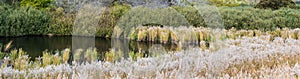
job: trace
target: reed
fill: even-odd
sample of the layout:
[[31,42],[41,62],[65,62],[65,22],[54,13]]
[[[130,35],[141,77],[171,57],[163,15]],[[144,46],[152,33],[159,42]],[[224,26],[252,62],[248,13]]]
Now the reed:
[[147,37],[148,33],[147,35],[147,31],[146,27],[140,27],[142,26],[138,27],[137,28],[137,41],[145,41]]
[[49,52],[45,51],[43,53],[42,59],[43,67],[45,67],[52,64],[53,58],[53,57]]
[[70,49],[66,49],[62,51],[62,57],[63,63],[67,64],[70,56]]
[[[224,40],[223,43],[225,44],[223,48],[218,48],[218,41],[217,41],[209,47],[213,51],[208,51],[205,45],[206,41],[200,41],[201,49],[197,48],[188,50],[172,52],[155,57],[144,58],[145,52],[140,50],[137,52],[131,52],[129,53],[132,60],[118,59],[121,55],[119,49],[112,49],[106,55],[108,58],[104,61],[93,61],[90,63],[82,63],[68,64],[62,63],[58,65],[54,63],[41,67],[34,65],[29,65],[29,61],[27,55],[22,51],[14,50],[10,53],[17,52],[10,55],[15,55],[14,61],[12,60],[14,56],[6,57],[6,61],[10,64],[14,63],[12,67],[5,67],[0,68],[0,74],[1,78],[22,78],[26,79],[37,78],[45,79],[54,78],[70,78],[74,79],[83,78],[144,78],[180,78],[189,76],[194,78],[242,78],[246,77],[257,78],[261,78],[280,77],[287,78],[282,76],[282,72],[288,73],[288,78],[296,78],[298,76],[290,74],[295,74],[300,70],[299,61],[299,49],[300,41],[295,39],[285,39],[281,37],[276,38],[272,41],[267,39],[268,34],[265,34],[259,37],[245,37],[241,38]],[[45,51],[42,59],[44,65],[44,59],[49,58],[55,58],[55,55],[58,57],[57,53],[52,56],[49,52]],[[91,52],[97,52],[93,49],[87,49]],[[113,54],[110,58],[108,54]],[[191,74],[196,74],[193,76],[189,75]],[[113,62],[117,60],[119,62]],[[36,67],[29,67],[34,66]]]
[[105,53],[105,61],[107,61],[111,62],[115,61],[115,49],[111,49],[111,50]]
[[147,30],[148,32],[148,41],[155,42],[157,38],[158,33],[157,33],[159,28],[157,27],[151,27]]
[[298,40],[300,40],[300,30],[297,30],[296,34],[297,33]]
[[205,41],[201,41],[200,43],[200,47],[203,51],[207,49],[206,42]]
[[158,35],[160,43],[162,43],[166,44],[168,42],[169,38],[170,32],[168,28],[160,28],[158,31]]
[[61,64],[61,56],[60,58],[59,53],[57,53],[53,55],[53,63],[54,65],[58,65]]
[[282,38],[287,39],[288,37],[288,29],[287,28],[283,28],[280,33]]
[[262,34],[263,33],[259,30],[254,30],[255,35],[256,37],[260,37]]
[[171,43],[177,43],[179,41],[178,34],[175,33],[173,29],[174,28],[171,28],[170,33],[169,37],[170,36]]
[[90,48],[86,50],[84,57],[86,61],[90,62],[95,61],[97,61],[98,58],[97,59],[97,55],[98,57],[96,49],[94,48],[95,49]]
[[81,56],[82,52],[83,54],[83,49],[78,49],[74,52],[73,57],[73,61],[76,62],[80,62]]

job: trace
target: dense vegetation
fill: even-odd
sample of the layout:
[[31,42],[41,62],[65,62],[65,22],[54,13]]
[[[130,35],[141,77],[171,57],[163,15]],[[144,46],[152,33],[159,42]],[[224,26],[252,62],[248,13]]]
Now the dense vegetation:
[[[44,35],[48,34],[61,35],[71,35],[72,33],[74,22],[76,16],[76,12],[66,13],[64,8],[60,7],[55,7],[51,4],[50,6],[51,0],[45,0],[38,2],[46,5],[37,4],[33,4],[25,0],[20,3],[21,7],[11,5],[3,4],[0,5],[1,12],[0,16],[0,32],[1,32],[0,36],[10,36],[33,35]],[[300,26],[300,22],[299,15],[300,11],[297,9],[285,8],[281,8],[277,10],[267,9],[257,9],[252,6],[239,6],[233,7],[223,6],[219,6],[218,8],[224,22],[223,21],[225,29],[230,29],[234,27],[238,29],[258,29],[263,31],[274,30],[277,28],[296,28]],[[168,21],[168,16],[158,13],[163,12],[176,15],[179,14],[183,15],[190,25],[197,27],[201,26],[206,27],[205,20],[201,16],[200,12],[192,6],[178,6],[174,5],[170,8],[158,9],[152,9],[145,7],[133,8],[126,4],[120,4],[116,3],[108,6],[103,15],[99,16],[100,20],[98,24],[99,27],[97,31],[96,36],[103,37],[110,37],[112,34],[114,26],[116,26],[121,17],[128,12],[135,12],[135,15],[129,15],[122,18],[128,19],[126,26],[136,26],[147,20],[147,18],[142,19],[137,17],[131,17],[134,16],[151,16],[155,17],[160,16],[165,16],[160,18],[156,21],[166,20]],[[174,20],[169,20],[169,21],[162,25],[175,26],[185,25],[180,22],[176,23],[177,19]],[[216,4],[226,4],[224,3],[218,3],[218,1],[211,0]],[[176,25],[167,25],[173,22]],[[36,6],[28,7],[31,5],[35,5]],[[175,17],[169,16],[170,19]],[[175,11],[169,11],[173,9]]]
[[48,28],[51,17],[47,12],[36,9],[31,7],[27,7],[17,8],[13,6],[2,4],[0,7],[0,30],[0,36],[11,36],[30,35],[42,35],[47,33],[48,32]]
[[278,9],[282,7],[295,7],[296,4],[294,4],[296,3],[291,0],[262,0],[262,1],[258,3],[255,7],[258,8],[267,9],[265,8],[275,9],[273,10]]

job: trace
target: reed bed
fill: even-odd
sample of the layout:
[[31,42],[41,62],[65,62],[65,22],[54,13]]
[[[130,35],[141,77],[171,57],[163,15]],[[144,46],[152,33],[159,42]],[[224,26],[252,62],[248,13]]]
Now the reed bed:
[[[142,78],[150,79],[155,78],[298,78],[300,70],[299,64],[300,48],[300,41],[296,39],[290,38],[275,37],[271,40],[271,35],[262,35],[258,37],[244,37],[233,39],[225,39],[223,42],[223,47],[215,51],[210,51],[206,49],[201,49],[197,48],[181,51],[169,53],[155,57],[144,58],[140,57],[136,57],[135,60],[131,59],[118,59],[118,61],[112,62],[108,62],[111,60],[103,61],[94,61],[82,63],[77,63],[74,60],[72,64],[63,63],[64,55],[60,55],[56,54],[52,55],[45,54],[41,59],[42,62],[35,61],[30,63],[26,56],[26,53],[20,50],[11,52],[11,57],[5,57],[4,63],[0,69],[0,78],[42,78],[40,79],[49,78],[72,78],[76,79],[89,78],[127,78],[131,79]],[[110,53],[114,53],[111,58],[115,58],[119,51],[117,50],[111,50]],[[57,58],[61,59],[60,64],[56,64],[53,58]],[[66,49],[59,54],[68,53],[68,49]],[[94,49],[90,49],[84,52],[95,52]],[[130,56],[141,55],[130,52]],[[34,63],[39,63],[43,66],[34,66]],[[205,43],[205,41],[201,41],[201,45]],[[14,66],[5,66],[9,64]],[[49,57],[51,61],[48,61]],[[46,63],[50,62],[50,64]]]
[[285,39],[289,38],[296,39],[300,39],[300,29],[290,29],[286,28],[280,29],[279,28],[273,31],[268,31],[264,32],[257,30],[238,30],[234,28],[228,30],[222,29],[224,30],[217,29],[219,30],[201,27],[179,27],[175,28],[167,27],[155,27],[157,26],[150,27],[146,27],[140,26],[136,29],[133,30],[135,31],[131,33],[132,37],[130,37],[131,40],[140,41],[154,42],[165,43],[173,43],[184,42],[201,43],[199,42],[204,41],[208,42],[213,41],[217,39],[235,39],[245,37],[257,37],[263,35],[271,35],[272,38],[277,37],[281,37]]

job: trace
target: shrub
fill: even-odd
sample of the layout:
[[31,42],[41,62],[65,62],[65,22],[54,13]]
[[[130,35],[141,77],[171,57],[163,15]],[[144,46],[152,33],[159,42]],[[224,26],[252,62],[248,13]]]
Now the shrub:
[[102,37],[110,37],[112,35],[114,27],[116,24],[119,18],[123,15],[130,10],[130,5],[122,4],[124,5],[118,4],[114,3],[116,4],[111,5],[113,6],[108,7],[108,9],[103,13],[104,14],[100,16],[99,27],[97,32],[96,35]]
[[5,4],[0,6],[0,36],[14,36],[29,35],[33,35],[31,34],[37,35],[44,34],[48,32],[48,24],[51,20],[49,14],[44,11],[41,11],[30,7],[16,8]]
[[52,3],[56,1],[54,0],[22,0],[20,3],[21,6],[26,6],[24,7],[29,6],[34,7],[40,9],[49,9],[53,7],[53,4]]
[[247,4],[246,0],[208,0],[210,4],[212,4],[218,6],[229,6],[233,7],[236,6],[240,6],[242,4]]
[[71,35],[73,28],[72,28],[74,24],[75,16],[75,14],[74,13],[70,13],[66,14],[64,13],[64,9],[60,7],[59,9],[58,7],[55,11],[51,12],[52,18],[53,19],[50,23],[49,28],[49,33],[56,35]]
[[295,7],[295,2],[294,2],[291,0],[263,0],[259,2],[255,7],[256,8],[265,9],[269,8],[274,10],[278,9],[282,7]]
[[300,14],[299,16],[300,11],[296,9],[283,8],[275,11],[273,11],[270,9],[257,9],[250,7],[230,7],[232,8],[224,7],[220,7],[220,13],[221,13],[223,17],[222,16],[225,26],[226,29],[230,29],[230,28],[234,27],[238,29],[256,29],[264,31],[273,30],[274,30],[277,28],[299,28],[300,24]]

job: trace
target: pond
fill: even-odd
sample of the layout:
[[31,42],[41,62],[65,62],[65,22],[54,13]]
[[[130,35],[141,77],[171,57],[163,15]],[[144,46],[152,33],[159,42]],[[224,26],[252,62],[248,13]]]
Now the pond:
[[[55,51],[59,51],[63,50],[67,48],[72,48],[72,36],[27,36],[23,36],[21,37],[0,37],[0,43],[3,46],[11,41],[12,41],[12,43],[9,50],[18,49],[22,48],[21,49],[28,53],[31,58],[42,56],[42,52],[46,50],[55,53]],[[113,41],[111,39],[99,38],[95,38],[95,47],[99,53],[99,55],[104,55],[104,53],[108,51],[112,48],[112,44],[119,46],[121,46],[125,44],[125,46],[127,45],[129,49],[129,51],[135,51],[135,52],[139,51],[143,51],[144,53],[148,53],[150,48],[154,46],[155,45],[159,45],[163,48],[164,51],[176,51],[178,47],[178,45],[172,44],[160,44],[149,42],[139,42],[129,41],[128,43],[124,43],[119,41],[112,43],[111,41]],[[90,39],[90,37],[77,37],[75,38],[79,38],[83,41],[85,41],[85,39]],[[158,49],[158,50],[162,50],[162,49]],[[4,51],[3,48],[2,51]]]

